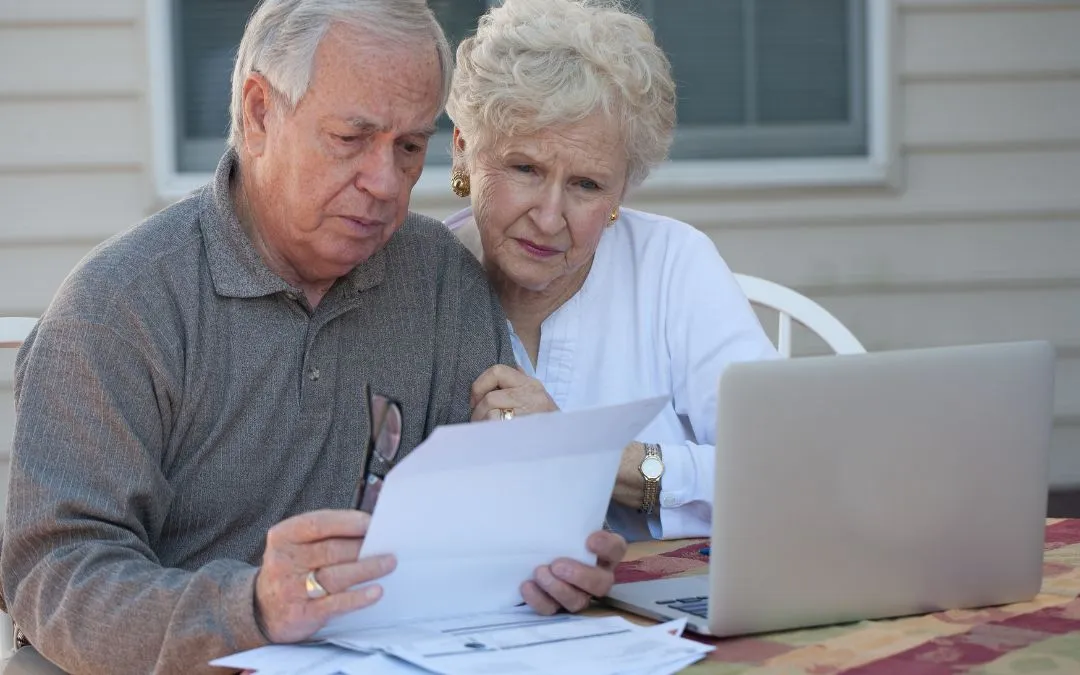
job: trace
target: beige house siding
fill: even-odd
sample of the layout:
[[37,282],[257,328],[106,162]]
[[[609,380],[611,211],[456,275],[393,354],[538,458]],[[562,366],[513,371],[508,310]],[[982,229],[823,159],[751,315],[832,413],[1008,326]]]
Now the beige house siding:
[[[94,244],[146,216],[154,190],[147,169],[149,157],[148,110],[146,105],[145,36],[142,25],[143,3],[139,0],[0,0],[0,290],[0,315],[40,314],[65,275]],[[14,359],[12,350],[0,350],[0,490],[5,486],[13,420],[11,377]]]
[[[906,0],[895,3],[893,116],[898,149],[894,184],[880,187],[810,189],[641,191],[629,205],[687,220],[711,234],[733,269],[779,281],[809,294],[839,316],[871,350],[1032,338],[1050,338],[1059,348],[1053,483],[1080,484],[1080,1]],[[0,314],[40,314],[65,274],[90,247],[161,206],[152,172],[151,110],[144,3],[137,0],[0,0],[0,289]],[[5,473],[12,423],[10,378],[13,354],[0,352],[0,463]],[[415,209],[443,217],[462,204],[447,195],[416,195]],[[819,349],[812,339],[805,339],[804,353]]]

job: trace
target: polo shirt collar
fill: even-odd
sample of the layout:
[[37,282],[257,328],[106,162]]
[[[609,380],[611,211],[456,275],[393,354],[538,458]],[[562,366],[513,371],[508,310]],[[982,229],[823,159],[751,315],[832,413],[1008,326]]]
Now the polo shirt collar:
[[[301,293],[270,270],[266,265],[243,229],[234,210],[230,186],[230,181],[234,171],[238,170],[238,156],[231,147],[221,158],[212,181],[203,189],[200,225],[205,242],[209,268],[217,294],[226,297],[247,298],[260,297],[283,292]],[[372,257],[349,272],[343,279],[356,293],[376,286],[382,281],[385,271],[385,251],[381,248]]]

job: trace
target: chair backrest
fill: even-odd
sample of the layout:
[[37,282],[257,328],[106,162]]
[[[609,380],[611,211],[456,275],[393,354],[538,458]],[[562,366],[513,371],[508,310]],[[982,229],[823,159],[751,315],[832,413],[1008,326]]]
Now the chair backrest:
[[[15,349],[21,345],[37,323],[37,319],[32,317],[0,317],[0,349],[8,348]],[[14,641],[13,637],[14,627],[9,616],[5,613],[0,612],[0,659],[8,659],[14,652]]]
[[767,307],[779,313],[779,324],[777,349],[781,356],[790,359],[792,352],[792,319],[815,333],[837,354],[859,354],[867,351],[846,326],[819,304],[791,289],[771,281],[743,274],[734,274],[750,303]]
[[33,329],[37,322],[37,318],[31,317],[0,317],[0,348],[18,348]]

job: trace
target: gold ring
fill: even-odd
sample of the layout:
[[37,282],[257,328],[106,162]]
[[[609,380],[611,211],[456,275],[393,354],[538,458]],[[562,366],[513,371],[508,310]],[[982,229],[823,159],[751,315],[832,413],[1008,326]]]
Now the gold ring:
[[317,579],[315,570],[310,570],[305,577],[305,585],[307,597],[310,599],[318,599],[329,595],[329,593],[320,583]]
[[501,420],[510,420],[514,418],[515,414],[514,409],[510,408],[501,409]]

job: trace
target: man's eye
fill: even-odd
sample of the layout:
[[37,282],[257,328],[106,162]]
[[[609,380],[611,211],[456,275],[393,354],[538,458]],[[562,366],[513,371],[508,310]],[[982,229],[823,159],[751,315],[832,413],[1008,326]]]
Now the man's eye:
[[360,137],[357,135],[339,135],[335,134],[334,136],[336,140],[348,144],[356,142]]

